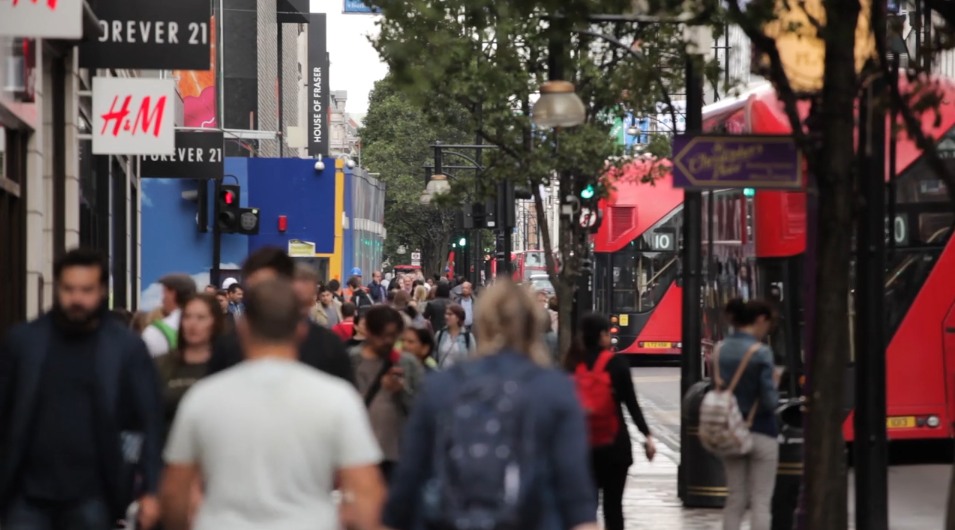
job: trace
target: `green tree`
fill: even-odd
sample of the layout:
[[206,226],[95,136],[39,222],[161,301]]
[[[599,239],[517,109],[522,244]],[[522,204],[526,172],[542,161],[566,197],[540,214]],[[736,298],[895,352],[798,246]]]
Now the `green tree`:
[[[458,122],[463,129],[476,132],[484,141],[498,147],[487,156],[487,167],[480,182],[482,193],[493,195],[496,183],[506,180],[528,186],[534,195],[546,248],[560,250],[561,275],[551,280],[557,289],[560,308],[560,348],[569,346],[572,328],[571,309],[587,241],[575,218],[562,217],[558,242],[550,242],[538,186],[558,178],[561,198],[575,193],[587,184],[599,182],[609,163],[620,163],[619,150],[609,135],[613,116],[630,111],[640,114],[655,114],[660,101],[669,101],[668,93],[682,93],[684,49],[675,26],[622,23],[592,24],[588,18],[595,13],[621,13],[631,2],[620,0],[370,0],[383,13],[379,36],[372,40],[404,94],[418,106],[440,112],[455,105],[468,110],[465,121]],[[585,125],[562,131],[535,131],[530,118],[531,103],[555,59],[564,64],[564,79],[573,81],[589,112]],[[624,44],[623,50],[587,33],[592,29]],[[563,42],[565,53],[551,58],[549,43]],[[553,257],[548,251],[549,269],[553,271]],[[627,51],[629,47],[639,51],[639,58]]]
[[[429,112],[412,104],[404,94],[396,89],[392,76],[377,82],[370,96],[368,111],[361,130],[363,163],[371,171],[379,174],[380,180],[386,184],[385,226],[388,231],[384,251],[385,258],[394,264],[409,260],[411,250],[420,249],[422,253],[422,267],[427,274],[439,274],[443,271],[455,220],[455,207],[443,201],[427,206],[420,204],[420,197],[426,184],[423,165],[432,163],[433,153],[429,146],[436,141],[453,142],[467,141],[467,134],[453,121],[455,117],[453,109],[445,109],[440,113]],[[397,254],[397,248],[403,246],[408,250],[404,256]]]

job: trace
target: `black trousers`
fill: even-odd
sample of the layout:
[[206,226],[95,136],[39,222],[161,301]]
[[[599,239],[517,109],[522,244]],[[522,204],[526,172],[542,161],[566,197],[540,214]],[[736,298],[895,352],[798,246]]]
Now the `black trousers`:
[[109,508],[104,500],[97,498],[91,498],[82,500],[57,502],[32,500],[19,497],[14,500],[3,515],[0,525],[4,530],[108,530],[115,527],[114,521],[110,521]]
[[622,506],[622,502],[629,466],[624,459],[620,458],[619,452],[612,447],[593,449],[591,459],[593,475],[597,489],[598,497],[602,494],[602,504],[605,530],[624,530],[624,520]]

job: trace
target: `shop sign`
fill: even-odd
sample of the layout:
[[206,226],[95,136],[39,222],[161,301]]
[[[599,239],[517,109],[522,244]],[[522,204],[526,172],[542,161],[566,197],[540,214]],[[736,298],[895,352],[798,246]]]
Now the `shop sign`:
[[83,35],[83,8],[84,0],[0,0],[0,36],[12,37],[79,40]]
[[206,179],[222,175],[224,170],[223,161],[223,133],[211,131],[175,131],[175,152],[171,155],[145,155],[141,157],[140,173],[142,177],[178,178]]
[[198,0],[97,0],[95,10],[100,22],[101,34],[98,39],[92,39],[80,45],[80,66],[87,68],[104,68],[210,70],[210,49],[213,32],[210,26],[211,2]]
[[327,48],[326,13],[312,13],[308,29],[308,57],[307,96],[309,117],[308,154],[315,157],[328,155],[329,147],[329,137],[328,108],[330,103],[329,84],[329,60]]
[[94,154],[154,155],[175,155],[174,107],[175,87],[173,79],[157,79],[94,77],[93,82],[93,109],[92,141]]

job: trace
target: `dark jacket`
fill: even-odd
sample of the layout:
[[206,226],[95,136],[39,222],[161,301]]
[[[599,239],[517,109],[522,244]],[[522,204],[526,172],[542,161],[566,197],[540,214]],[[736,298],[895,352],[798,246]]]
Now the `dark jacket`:
[[[156,494],[162,468],[162,445],[163,425],[160,386],[154,362],[142,340],[115,319],[104,318],[97,332],[95,357],[97,380],[96,432],[100,469],[108,502],[115,519],[123,516],[133,496],[131,467],[124,462],[121,438],[123,432],[141,433],[142,441],[138,470],[143,480],[143,491]],[[54,324],[52,315],[48,314],[33,321],[19,325],[11,330],[0,347],[0,503],[7,504],[16,493],[21,466],[25,457],[37,401],[37,391]]]
[[[555,502],[546,520],[530,530],[568,529],[583,523],[596,521],[596,496],[591,472],[584,414],[578,402],[573,384],[566,374],[552,369],[538,368],[538,373],[526,383],[525,392],[534,398],[527,403],[536,423],[537,445],[541,458],[546,460],[552,479],[550,483]],[[455,370],[432,373],[426,380],[417,398],[402,439],[402,451],[397,470],[392,482],[383,516],[385,526],[398,530],[415,529],[422,522],[419,510],[421,492],[431,476],[438,416],[444,413],[460,384]],[[524,356],[514,353],[503,353],[471,361],[486,364],[489,370],[498,373],[513,373],[532,362]]]
[[[299,360],[305,364],[334,376],[341,378],[354,384],[354,377],[350,360],[342,340],[332,331],[309,321],[308,336],[299,346]],[[244,356],[237,335],[233,333],[222,336],[215,344],[209,364],[209,374],[213,374],[237,364],[243,360]]]
[[[754,403],[759,402],[751,431],[767,435],[775,438],[778,434],[775,413],[779,400],[778,391],[773,381],[774,360],[769,346],[763,345],[751,358],[734,391],[737,402],[745,419],[748,415]],[[720,344],[718,352],[720,375],[725,385],[729,385],[746,351],[757,342],[755,337],[745,333],[735,332],[728,337]]]
[[433,330],[440,330],[446,328],[446,321],[445,314],[449,305],[452,303],[450,299],[446,298],[436,298],[429,301],[422,316],[430,322]]
[[[595,452],[600,452],[602,458],[610,460],[618,465],[629,467],[633,462],[632,445],[629,431],[623,413],[623,407],[626,407],[638,430],[645,436],[650,435],[650,430],[637,400],[629,363],[625,358],[619,355],[615,355],[606,368],[610,375],[615,401],[616,411],[620,427],[613,443],[609,446],[593,448]],[[599,356],[598,350],[585,353],[585,363],[588,369],[592,370]]]

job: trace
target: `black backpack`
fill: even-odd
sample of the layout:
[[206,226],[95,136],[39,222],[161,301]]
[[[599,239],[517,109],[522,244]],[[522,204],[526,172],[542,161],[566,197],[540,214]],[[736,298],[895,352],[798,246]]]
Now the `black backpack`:
[[541,471],[546,469],[537,448],[534,415],[530,406],[533,400],[525,385],[538,371],[533,365],[526,365],[519,370],[507,373],[491,371],[485,361],[458,364],[450,370],[459,383],[453,396],[449,396],[449,407],[437,425],[432,478],[424,488],[424,517],[428,530],[523,530],[536,527],[543,513],[543,494],[549,486]]

